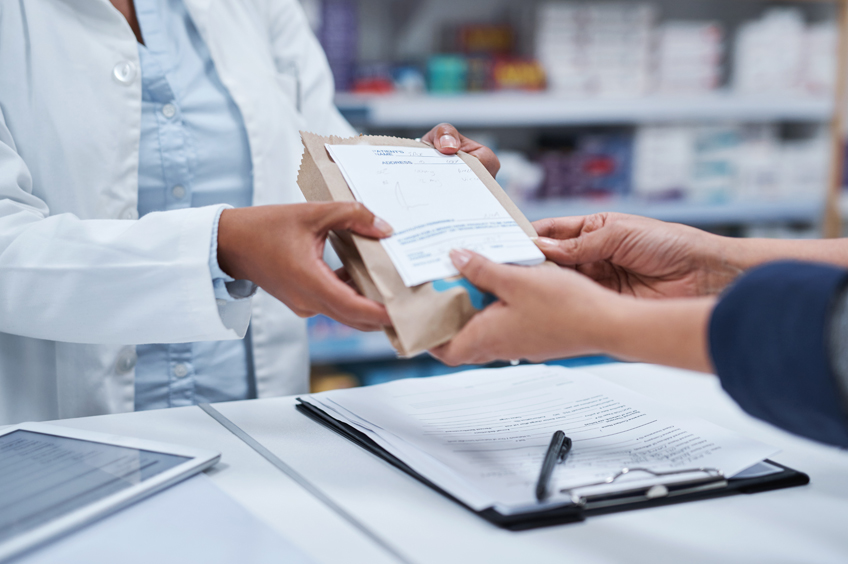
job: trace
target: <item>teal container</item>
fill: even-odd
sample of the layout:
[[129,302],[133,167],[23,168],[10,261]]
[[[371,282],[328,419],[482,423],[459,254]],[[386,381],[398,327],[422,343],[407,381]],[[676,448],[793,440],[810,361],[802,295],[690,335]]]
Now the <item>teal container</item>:
[[428,61],[428,81],[430,93],[445,94],[461,93],[466,91],[467,87],[468,63],[465,57],[457,55],[433,55]]

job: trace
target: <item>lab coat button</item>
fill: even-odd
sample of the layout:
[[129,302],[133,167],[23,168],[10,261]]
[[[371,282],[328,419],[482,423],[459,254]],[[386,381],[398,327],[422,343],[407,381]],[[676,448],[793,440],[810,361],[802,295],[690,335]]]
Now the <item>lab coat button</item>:
[[226,306],[227,302],[226,300],[222,299],[216,299],[216,304],[218,307],[222,307]]
[[124,351],[118,358],[116,365],[116,371],[119,373],[124,374],[133,370],[137,362],[137,355],[133,347]]
[[119,83],[125,85],[131,85],[137,76],[137,67],[135,63],[131,61],[125,61],[117,64],[113,69],[113,78]]
[[187,375],[188,371],[187,366],[183,363],[179,363],[174,366],[173,372],[176,377],[181,378]]
[[172,194],[175,199],[181,199],[185,197],[186,193],[186,192],[185,188],[181,185],[175,185],[172,189]]
[[138,214],[137,210],[133,209],[129,209],[123,213],[123,217],[124,219],[133,220],[138,218]]
[[161,110],[163,114],[166,118],[170,118],[174,116],[176,113],[176,109],[174,105],[169,103],[164,105]]

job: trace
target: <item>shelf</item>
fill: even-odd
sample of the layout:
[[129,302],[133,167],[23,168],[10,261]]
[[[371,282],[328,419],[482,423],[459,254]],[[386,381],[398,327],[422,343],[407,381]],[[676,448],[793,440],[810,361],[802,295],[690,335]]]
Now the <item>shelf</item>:
[[505,92],[501,93],[473,93],[457,95],[361,95],[341,93],[336,96],[336,104],[348,120],[358,126],[393,128],[429,128],[441,122],[449,122],[459,127],[566,126],[685,122],[727,121],[749,123],[764,122],[824,122],[831,118],[833,102],[827,98],[771,96],[743,96],[726,93],[692,96],[650,96],[638,98],[606,99],[573,98],[553,93],[531,93]]
[[310,337],[309,344],[311,362],[315,364],[327,364],[353,362],[363,362],[389,360],[399,358],[396,352],[392,347],[384,333],[380,332],[366,333],[356,333],[347,338],[335,339],[325,339],[321,340]]
[[588,200],[551,200],[521,203],[520,207],[525,215],[532,221],[549,217],[557,217],[573,215],[587,215],[600,212],[618,212],[646,216],[665,221],[681,223],[702,227],[726,225],[747,225],[785,223],[816,223],[821,220],[824,212],[824,200],[820,199],[798,199],[770,202],[733,202],[721,204],[705,204],[681,202],[652,202],[621,200],[600,201]]

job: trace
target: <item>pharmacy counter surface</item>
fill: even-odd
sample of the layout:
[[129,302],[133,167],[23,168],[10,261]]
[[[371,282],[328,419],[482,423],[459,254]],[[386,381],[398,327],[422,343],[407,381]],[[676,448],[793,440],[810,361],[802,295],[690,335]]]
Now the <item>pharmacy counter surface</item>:
[[[216,485],[318,562],[413,562],[418,563],[517,562],[655,563],[662,562],[795,562],[840,563],[848,561],[848,478],[848,453],[789,435],[745,415],[721,390],[715,377],[645,365],[612,364],[584,368],[601,377],[782,449],[773,459],[811,475],[809,486],[594,517],[582,523],[521,532],[498,529],[414,479],[294,410],[294,397],[216,404],[213,408],[309,483],[307,490],[197,407],[61,421],[61,425],[221,450],[222,462],[208,473]],[[325,494],[335,510],[313,494]],[[133,561],[116,554],[115,560]]]

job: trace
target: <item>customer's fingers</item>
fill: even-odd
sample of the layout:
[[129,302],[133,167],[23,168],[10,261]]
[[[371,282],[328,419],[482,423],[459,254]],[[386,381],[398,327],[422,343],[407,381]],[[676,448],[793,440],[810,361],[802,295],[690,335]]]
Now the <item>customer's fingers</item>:
[[489,306],[466,323],[462,330],[448,342],[429,351],[431,355],[446,364],[452,366],[464,364],[484,364],[504,357],[508,352],[505,341],[509,339],[507,334],[512,323],[508,318],[509,314],[508,307],[500,301]]
[[463,249],[456,249],[451,251],[450,258],[460,273],[476,287],[482,291],[492,293],[502,299],[509,299],[520,284],[519,275],[522,267],[495,263],[476,253]]
[[555,239],[569,239],[579,236],[583,230],[587,216],[566,216],[568,217],[546,218],[533,222],[533,226],[539,236]]
[[616,292],[622,292],[624,289],[622,284],[623,278],[623,271],[607,261],[599,261],[597,262],[583,264],[575,267],[577,271],[598,283],[600,285]]
[[553,239],[545,237],[539,237],[533,240],[548,259],[560,265],[570,266],[610,259],[617,246],[617,242],[611,237],[612,233],[605,231],[597,231],[582,234],[578,237],[566,239]]

